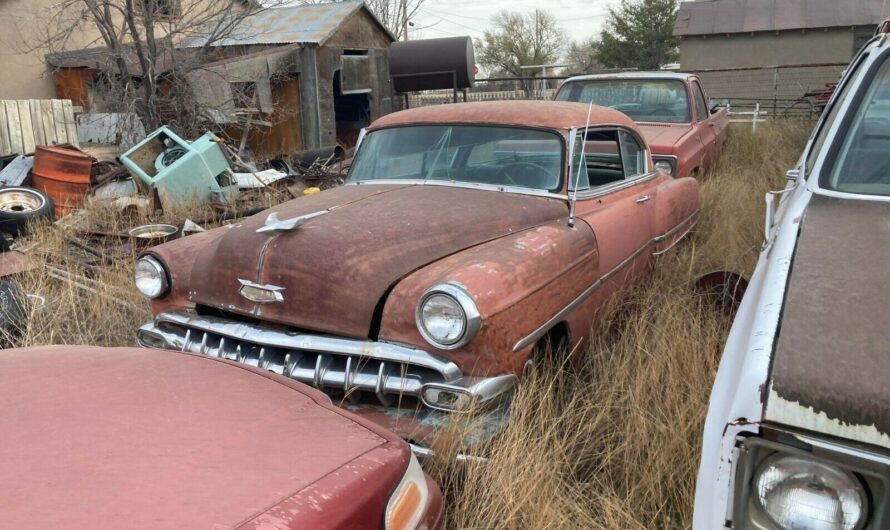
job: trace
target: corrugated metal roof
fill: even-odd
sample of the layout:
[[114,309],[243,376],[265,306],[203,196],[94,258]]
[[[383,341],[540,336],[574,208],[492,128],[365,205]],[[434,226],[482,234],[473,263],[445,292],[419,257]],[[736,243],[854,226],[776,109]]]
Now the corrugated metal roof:
[[890,14],[890,2],[882,0],[700,0],[681,3],[674,29],[674,35],[702,35],[821,28],[876,25]]
[[[359,10],[364,8],[390,37],[395,40],[388,30],[381,24],[363,2],[347,1],[312,5],[272,8],[261,11],[247,18],[229,35],[212,45],[217,46],[249,45],[262,44],[294,44],[298,43],[323,45],[336,31],[344,21]],[[185,48],[203,46],[207,38],[197,37],[184,44]]]

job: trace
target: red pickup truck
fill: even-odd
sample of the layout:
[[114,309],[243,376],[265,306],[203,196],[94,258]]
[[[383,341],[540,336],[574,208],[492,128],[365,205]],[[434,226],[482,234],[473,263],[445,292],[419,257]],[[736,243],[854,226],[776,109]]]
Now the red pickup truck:
[[556,93],[555,100],[581,102],[610,107],[623,112],[636,122],[651,150],[656,167],[676,177],[703,175],[712,167],[728,134],[729,118],[725,108],[711,104],[699,78],[691,74],[667,72],[630,72],[622,73],[578,76],[567,79]]

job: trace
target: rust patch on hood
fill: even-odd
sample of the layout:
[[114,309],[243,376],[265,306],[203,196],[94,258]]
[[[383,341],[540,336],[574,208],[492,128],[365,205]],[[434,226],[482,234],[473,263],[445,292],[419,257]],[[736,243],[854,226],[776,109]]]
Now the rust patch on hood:
[[806,212],[795,256],[774,359],[765,416],[770,420],[857,441],[890,447],[890,361],[890,202],[838,199],[815,195]]
[[[191,303],[251,316],[274,323],[355,338],[367,338],[377,304],[391,286],[407,274],[427,264],[464,249],[567,215],[566,201],[542,197],[438,186],[349,185],[292,201],[248,219],[209,242],[207,246],[191,250],[196,256],[193,264],[165,262],[172,269],[191,266],[190,285],[176,288],[187,291]],[[256,304],[239,295],[240,279],[284,288],[282,303]],[[281,221],[324,210],[329,213],[305,221],[300,227],[289,231],[257,233],[273,210]],[[152,253],[165,257],[163,245]]]

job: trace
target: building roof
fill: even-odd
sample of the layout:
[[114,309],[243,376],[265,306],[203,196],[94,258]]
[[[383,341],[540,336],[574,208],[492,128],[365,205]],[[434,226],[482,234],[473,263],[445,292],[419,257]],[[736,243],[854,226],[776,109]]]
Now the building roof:
[[[87,68],[101,70],[110,70],[116,68],[114,54],[106,47],[93,47],[84,49],[52,53],[45,56],[48,65],[57,68]],[[188,59],[195,51],[177,50],[167,47],[163,47],[154,66],[157,74],[162,74],[171,70],[174,63]],[[123,52],[124,62],[131,76],[143,76],[142,68],[135,50],[130,46],[125,46]]]
[[623,72],[583,75],[574,76],[565,80],[565,83],[590,80],[611,79],[661,79],[685,81],[693,74],[677,72],[651,71],[634,71],[632,72]]
[[[393,113],[382,117],[372,123],[370,129],[374,129],[402,125],[435,124],[453,123],[533,127],[565,131],[577,127],[584,127],[587,121],[589,105],[580,103],[549,101],[530,101],[500,101],[461,103],[421,107]],[[637,130],[635,123],[623,113],[607,107],[593,106],[590,115],[590,125],[618,125]]]
[[861,0],[849,1],[827,0],[701,0],[681,2],[673,34],[677,36],[723,34],[803,29],[877,25],[890,13],[890,7],[885,0]]
[[[232,33],[211,45],[216,46],[251,45],[262,44],[309,44],[324,45],[334,34],[346,20],[360,10],[365,10],[389,38],[395,41],[395,37],[376,17],[363,1],[344,1],[319,4],[265,9],[244,19]],[[183,47],[200,47],[206,43],[207,37],[198,36],[189,40]]]

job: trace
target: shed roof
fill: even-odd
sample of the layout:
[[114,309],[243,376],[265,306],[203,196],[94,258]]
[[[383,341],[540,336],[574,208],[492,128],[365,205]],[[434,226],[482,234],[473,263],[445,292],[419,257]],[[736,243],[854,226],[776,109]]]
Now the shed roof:
[[[500,125],[526,127],[534,127],[564,131],[576,127],[584,127],[587,121],[589,105],[580,103],[549,101],[490,101],[426,106],[402,111],[383,116],[370,125],[370,129],[375,129],[400,125],[460,123],[486,125]],[[590,125],[618,125],[637,130],[634,122],[624,114],[614,109],[593,105],[590,117]]]
[[673,34],[679,36],[741,33],[767,31],[876,25],[890,14],[890,7],[885,0],[861,0],[849,1],[827,0],[701,0],[681,2]]
[[[320,4],[272,8],[260,11],[243,20],[231,34],[212,44],[214,46],[252,45],[261,44],[309,44],[324,45],[334,34],[346,20],[360,10],[365,10],[388,37],[394,41],[395,37],[376,17],[363,1],[345,1]],[[206,43],[207,37],[198,36],[189,40],[183,47],[199,47]]]

